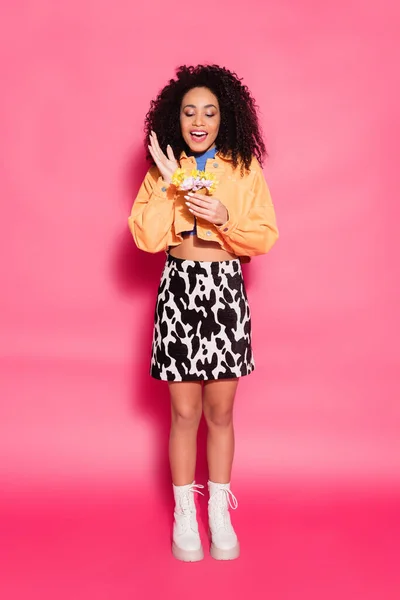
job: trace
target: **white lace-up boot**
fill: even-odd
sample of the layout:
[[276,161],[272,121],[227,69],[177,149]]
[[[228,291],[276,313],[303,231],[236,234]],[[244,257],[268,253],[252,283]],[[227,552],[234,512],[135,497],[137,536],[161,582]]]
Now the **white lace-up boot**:
[[198,529],[194,493],[199,493],[204,495],[198,488],[203,488],[203,485],[197,485],[194,483],[183,486],[177,486],[173,485],[175,503],[172,552],[175,558],[182,561],[189,562],[194,562],[202,560],[204,556]]
[[240,548],[239,543],[231,522],[229,511],[229,507],[235,510],[239,504],[230,489],[230,484],[220,484],[209,481],[208,485],[210,497],[208,504],[209,524],[212,541],[211,546],[211,555],[214,559],[221,560],[230,560],[238,558],[240,553]]

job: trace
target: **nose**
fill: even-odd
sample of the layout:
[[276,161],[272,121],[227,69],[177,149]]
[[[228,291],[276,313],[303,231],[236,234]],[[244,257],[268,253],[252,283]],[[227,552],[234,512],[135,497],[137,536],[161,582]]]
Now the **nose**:
[[199,113],[195,113],[193,119],[193,126],[195,127],[199,127],[204,125],[204,120],[202,115],[199,111]]

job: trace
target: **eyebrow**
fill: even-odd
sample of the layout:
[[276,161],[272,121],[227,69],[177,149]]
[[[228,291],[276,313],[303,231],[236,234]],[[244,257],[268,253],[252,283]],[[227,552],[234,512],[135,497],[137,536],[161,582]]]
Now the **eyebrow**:
[[[183,110],[188,107],[195,108],[197,108],[196,105],[190,104],[183,106]],[[204,108],[210,108],[212,107],[216,109],[217,111],[217,107],[216,106],[212,104],[207,104],[209,105],[205,105]]]

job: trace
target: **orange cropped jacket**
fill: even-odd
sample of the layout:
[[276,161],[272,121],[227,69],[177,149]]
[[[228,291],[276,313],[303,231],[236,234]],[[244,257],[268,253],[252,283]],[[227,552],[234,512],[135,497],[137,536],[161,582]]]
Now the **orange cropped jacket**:
[[[234,169],[230,159],[217,153],[216,157],[207,161],[206,170],[216,172],[218,181],[214,196],[224,204],[228,211],[229,219],[225,224],[218,226],[200,218],[197,219],[197,236],[204,240],[217,242],[221,248],[240,257],[249,257],[267,253],[279,237],[273,203],[260,164],[254,156],[249,170],[241,178],[240,167]],[[153,253],[165,250],[169,247],[179,245],[183,239],[181,233],[192,229],[194,225],[194,217],[187,208],[184,196],[187,192],[180,191],[173,185],[168,186],[163,180],[157,167],[153,166],[148,171],[136,197],[128,221],[136,246],[142,250]],[[179,165],[189,173],[196,168],[195,158],[182,153]]]

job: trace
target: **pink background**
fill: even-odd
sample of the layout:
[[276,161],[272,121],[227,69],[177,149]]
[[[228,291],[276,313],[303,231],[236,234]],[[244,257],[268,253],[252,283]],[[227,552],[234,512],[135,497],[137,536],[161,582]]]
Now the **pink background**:
[[[242,598],[247,592],[273,598],[399,598],[400,586],[393,549],[400,532],[399,286],[398,261],[399,54],[397,44],[400,12],[397,3],[282,1],[219,2],[211,5],[170,2],[142,3],[80,0],[67,3],[14,0],[1,6],[1,209],[0,463],[1,509],[5,598],[89,598],[176,597],[176,587],[192,599],[208,594],[204,577],[212,577],[216,597]],[[236,408],[237,451],[233,484],[240,506],[235,517],[244,555],[238,562],[224,565],[208,560],[194,567],[174,562],[169,551],[171,500],[166,450],[169,413],[167,386],[148,377],[151,330],[155,296],[164,256],[138,252],[128,231],[127,216],[146,167],[142,145],[142,123],[150,102],[180,64],[217,63],[237,71],[257,99],[270,156],[265,171],[276,207],[281,238],[268,256],[258,257],[244,269],[253,318],[256,373],[240,382]],[[204,433],[201,429],[198,483],[205,483]],[[150,580],[156,561],[164,580]]]

